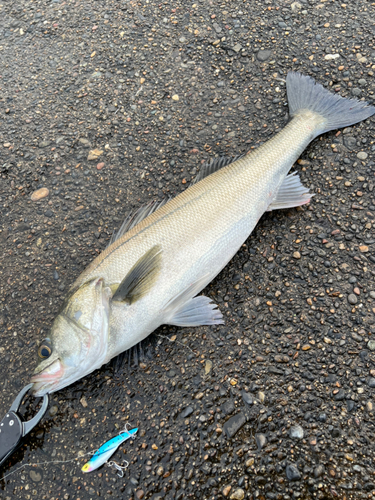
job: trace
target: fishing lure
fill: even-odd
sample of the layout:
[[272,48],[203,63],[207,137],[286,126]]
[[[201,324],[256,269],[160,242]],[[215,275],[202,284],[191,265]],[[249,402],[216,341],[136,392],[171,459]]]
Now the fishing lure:
[[[135,428],[128,431],[125,427],[124,431],[121,431],[119,435],[111,439],[104,444],[99,448],[88,462],[83,466],[81,470],[85,473],[94,471],[108,461],[108,460],[115,452],[122,443],[133,436],[138,430],[138,428]],[[121,467],[116,464],[118,470],[126,467]],[[116,465],[111,462],[110,465]]]

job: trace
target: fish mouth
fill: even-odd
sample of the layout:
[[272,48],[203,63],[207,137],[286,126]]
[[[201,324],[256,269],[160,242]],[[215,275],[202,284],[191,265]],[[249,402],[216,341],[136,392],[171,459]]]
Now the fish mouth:
[[38,397],[43,396],[47,393],[54,392],[66,385],[64,380],[65,369],[63,365],[59,359],[57,359],[44,369],[38,373],[32,376],[30,382],[34,384],[32,391],[34,395]]

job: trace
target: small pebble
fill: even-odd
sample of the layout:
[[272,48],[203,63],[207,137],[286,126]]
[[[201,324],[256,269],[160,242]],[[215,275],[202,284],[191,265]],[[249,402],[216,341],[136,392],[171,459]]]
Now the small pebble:
[[346,404],[347,406],[348,412],[350,412],[354,410],[355,408],[355,402],[352,400],[347,400]]
[[335,428],[333,428],[331,432],[332,437],[337,438],[341,436],[341,430],[337,427]]
[[31,194],[31,200],[33,201],[37,201],[46,197],[49,195],[49,191],[47,188],[43,187],[35,191]]
[[296,481],[300,479],[301,478],[301,474],[298,469],[294,464],[288,464],[286,468],[286,475],[288,480],[291,481]]
[[266,61],[271,55],[273,53],[269,50],[259,50],[257,54],[257,59],[262,62]]
[[88,155],[87,160],[96,160],[103,152],[104,151],[97,149],[93,149],[95,150],[90,150]]
[[239,413],[227,420],[225,423],[223,427],[224,430],[229,438],[232,438],[238,431],[246,422],[246,418],[244,414],[243,413]]
[[334,399],[337,401],[341,401],[344,400],[346,396],[345,392],[342,388],[334,395]]
[[96,170],[101,170],[104,166],[105,165],[104,162],[100,162],[102,163],[98,163],[96,168],[98,169]]
[[194,411],[192,407],[189,406],[187,407],[181,412],[180,416],[183,418],[185,418],[189,416]]
[[364,152],[358,152],[357,157],[358,158],[361,160],[366,160],[368,156],[368,153]]
[[352,333],[351,331],[351,337],[358,342],[362,342],[363,338],[360,335],[353,331]]
[[266,434],[260,433],[256,434],[255,433],[255,438],[258,449],[262,449],[266,444],[267,443],[267,439],[265,435]]
[[35,470],[31,470],[29,473],[30,478],[35,482],[37,482],[41,481],[42,477],[42,474],[39,472]]
[[226,498],[228,496],[231,490],[231,486],[229,485],[228,485],[224,487],[223,490],[223,494]]
[[87,405],[87,401],[85,397],[86,396],[82,396],[80,400],[81,405],[85,408],[87,408],[88,404]]
[[324,58],[326,60],[333,60],[339,58],[340,56],[340,55],[336,53],[334,54],[326,54]]
[[242,391],[242,396],[243,400],[246,404],[251,405],[253,404],[253,399],[252,395],[244,391]]
[[211,360],[206,360],[205,367],[205,373],[207,376],[210,372],[212,368],[213,364]]
[[325,469],[323,465],[318,465],[314,470],[314,477],[316,478],[321,477],[324,473]]
[[231,500],[242,500],[244,499],[245,493],[243,489],[239,488],[238,488],[231,494],[230,499]]
[[302,9],[302,5],[298,2],[293,2],[290,7],[291,7],[292,12],[296,12]]
[[303,428],[299,425],[295,425],[297,426],[292,426],[289,431],[290,438],[301,439],[304,437],[304,432]]
[[49,409],[49,412],[50,416],[54,416],[56,415],[58,410],[58,406],[55,405],[53,406]]
[[42,439],[44,436],[44,431],[45,430],[41,429],[39,430],[35,433],[35,437],[38,439]]
[[348,299],[349,304],[355,305],[358,301],[358,299],[356,295],[354,294],[349,294]]

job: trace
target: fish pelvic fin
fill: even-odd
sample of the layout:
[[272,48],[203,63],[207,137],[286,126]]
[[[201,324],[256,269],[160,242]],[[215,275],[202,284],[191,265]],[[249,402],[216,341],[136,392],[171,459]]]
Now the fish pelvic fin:
[[275,197],[269,206],[267,211],[290,208],[300,206],[309,203],[314,194],[309,192],[309,189],[302,184],[297,172],[294,172],[286,177],[279,188]]
[[286,84],[289,108],[290,114],[292,117],[307,110],[319,115],[323,118],[317,126],[313,133],[315,137],[328,131],[352,125],[366,119],[375,114],[375,107],[365,102],[354,99],[349,99],[333,94],[317,83],[310,77],[297,72],[289,72],[286,79]]
[[139,259],[121,282],[113,296],[113,301],[119,301],[131,304],[143,297],[154,285],[159,275],[161,266],[161,256],[162,252],[159,245],[155,245]]

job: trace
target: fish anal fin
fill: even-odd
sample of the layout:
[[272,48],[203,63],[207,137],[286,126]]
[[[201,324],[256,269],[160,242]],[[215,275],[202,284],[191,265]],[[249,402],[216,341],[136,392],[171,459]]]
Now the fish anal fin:
[[222,315],[210,298],[203,296],[193,297],[205,287],[210,280],[209,274],[206,274],[190,284],[181,292],[169,301],[164,308],[164,324],[169,324],[179,326],[195,326],[220,324],[224,323]]
[[294,172],[286,177],[278,190],[277,194],[268,208],[267,211],[290,208],[300,206],[309,203],[314,194],[310,193],[308,188],[304,187],[297,172]]
[[183,327],[194,327],[202,325],[211,325],[224,324],[222,313],[212,301],[209,297],[203,296],[198,296],[187,301],[180,309],[176,310],[172,317],[168,320],[168,324]]
[[161,266],[161,249],[159,245],[155,245],[140,258],[128,273],[118,287],[113,296],[113,301],[119,301],[131,304],[143,297],[152,287],[155,283],[159,275]]

